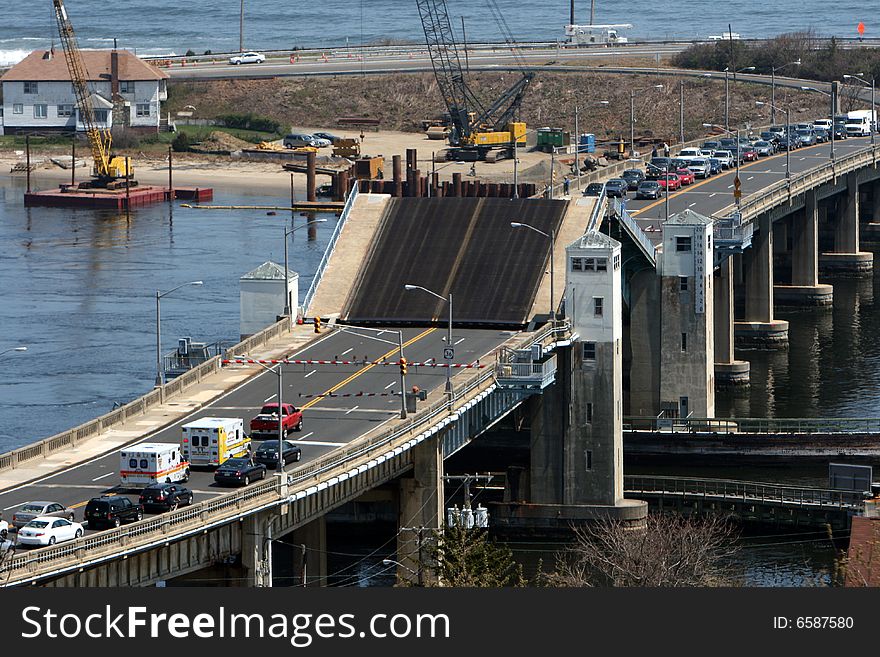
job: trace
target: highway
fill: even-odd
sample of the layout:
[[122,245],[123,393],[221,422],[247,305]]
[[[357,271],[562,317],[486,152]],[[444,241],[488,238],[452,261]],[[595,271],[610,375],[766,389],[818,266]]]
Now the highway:
[[[329,452],[398,417],[401,405],[399,396],[301,398],[300,395],[343,394],[366,392],[391,393],[400,391],[398,365],[390,364],[373,366],[283,365],[283,399],[304,408],[304,426],[302,432],[291,434],[289,438],[301,446],[303,454],[301,463],[286,466],[289,470]],[[27,484],[0,492],[0,509],[8,522],[17,508],[31,499],[56,501],[76,509],[76,521],[82,521],[83,509],[90,498],[104,494],[125,494],[117,490],[119,459],[118,450]],[[244,418],[245,427],[266,401],[276,401],[278,383],[275,373],[263,372],[174,424],[130,443],[149,441],[179,443],[181,425],[204,416]],[[379,342],[343,331],[334,331],[289,358],[303,360],[380,360],[386,356],[390,362],[397,360],[397,329],[375,336],[394,344]],[[494,362],[493,349],[511,337],[511,331],[455,329],[453,335],[457,363],[468,363],[478,360],[486,365]],[[403,331],[405,356],[409,362],[423,362],[433,358],[442,362],[446,328],[408,328]],[[212,471],[193,471],[187,486],[194,491],[196,503],[229,492],[231,488],[214,485]],[[429,390],[445,385],[445,369],[410,367],[406,384]],[[127,494],[135,502],[137,494]]]

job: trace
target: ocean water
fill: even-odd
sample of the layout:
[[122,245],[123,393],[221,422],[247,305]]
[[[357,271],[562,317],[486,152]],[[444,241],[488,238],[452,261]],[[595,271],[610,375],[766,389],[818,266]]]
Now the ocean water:
[[[649,12],[627,0],[601,0],[596,3],[596,23],[632,23],[633,27],[623,32],[632,39],[703,38],[726,31],[730,21],[733,31],[745,38],[767,37],[789,31],[813,29],[819,34],[855,38],[858,22],[865,22],[867,38],[880,36],[880,21],[876,20],[876,5],[865,0],[838,3],[830,13],[820,0],[779,0],[769,3],[752,0],[728,0],[722,13],[716,0],[653,3]],[[107,48],[117,39],[120,47],[132,49],[143,55],[183,54],[186,50],[226,52],[239,49],[240,0],[191,0],[187,3],[168,0],[116,0],[111,7],[100,0],[68,0],[67,8],[82,48]],[[297,47],[355,46],[390,39],[420,42],[424,40],[415,0],[327,0],[317,4],[270,0],[244,0],[244,44],[246,49],[286,49]],[[7,0],[0,26],[0,65],[16,61],[32,49],[47,47],[58,38],[50,1],[12,3]],[[517,41],[554,41],[562,38],[569,15],[569,1],[563,0],[527,4],[518,0],[494,0]],[[460,29],[460,17],[464,17],[468,41],[501,41],[501,32],[484,1],[447,0],[456,31]],[[589,2],[577,0],[576,21],[589,23]]]

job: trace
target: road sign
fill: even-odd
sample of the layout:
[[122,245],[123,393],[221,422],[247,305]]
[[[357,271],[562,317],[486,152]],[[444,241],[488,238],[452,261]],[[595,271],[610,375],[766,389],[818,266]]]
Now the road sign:
[[445,347],[444,350],[444,359],[446,360],[450,360],[454,359],[455,353],[455,351],[453,347]]
[[741,180],[737,174],[734,181],[734,197],[737,199],[741,198],[742,194],[741,187]]

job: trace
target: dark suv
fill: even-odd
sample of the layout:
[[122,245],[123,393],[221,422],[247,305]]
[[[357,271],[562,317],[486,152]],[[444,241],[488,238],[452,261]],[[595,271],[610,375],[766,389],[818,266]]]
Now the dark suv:
[[98,498],[94,498],[89,501],[85,509],[84,518],[90,529],[102,527],[118,527],[124,522],[140,521],[143,517],[143,506],[139,504],[134,504],[127,497],[117,496],[103,496]]
[[193,501],[193,494],[191,490],[178,484],[168,483],[155,483],[145,487],[140,496],[139,501],[145,509],[158,508],[164,511],[176,510],[178,506],[184,506],[191,505]]

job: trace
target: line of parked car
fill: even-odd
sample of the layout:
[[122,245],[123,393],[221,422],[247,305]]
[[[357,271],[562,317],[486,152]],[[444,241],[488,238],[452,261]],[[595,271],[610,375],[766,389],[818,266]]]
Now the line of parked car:
[[736,138],[728,137],[707,140],[699,147],[683,148],[675,157],[654,157],[645,165],[645,169],[634,168],[623,171],[620,177],[611,179],[603,183],[592,183],[582,192],[586,196],[599,196],[604,189],[606,196],[626,198],[629,191],[636,191],[635,199],[657,200],[666,191],[675,191],[700,179],[705,179],[741,164],[773,155],[780,151],[808,146],[829,141],[833,132],[835,140],[847,138],[848,128],[851,136],[852,131],[846,123],[848,117],[835,117],[835,119],[821,119],[811,123],[801,123],[791,126],[787,131],[785,126],[773,126],[757,135]]

